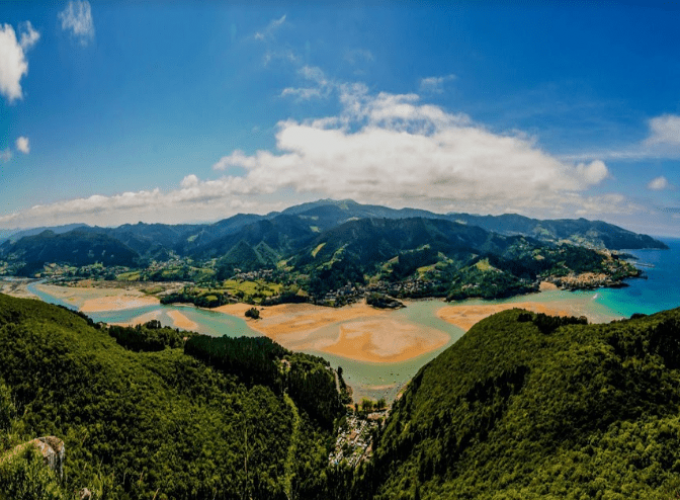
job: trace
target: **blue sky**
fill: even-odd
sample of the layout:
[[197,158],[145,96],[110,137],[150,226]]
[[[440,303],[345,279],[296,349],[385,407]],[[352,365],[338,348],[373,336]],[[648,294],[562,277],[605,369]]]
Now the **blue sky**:
[[76,222],[109,225],[140,221],[173,223],[216,220],[240,212],[264,212],[319,198],[352,198],[362,202],[479,213],[516,212],[541,218],[580,217],[605,220],[652,234],[679,236],[680,136],[680,7],[676,2],[561,5],[556,2],[430,2],[416,8],[405,2],[332,3],[294,2],[138,2],[3,2],[0,11],[0,227],[25,227]]

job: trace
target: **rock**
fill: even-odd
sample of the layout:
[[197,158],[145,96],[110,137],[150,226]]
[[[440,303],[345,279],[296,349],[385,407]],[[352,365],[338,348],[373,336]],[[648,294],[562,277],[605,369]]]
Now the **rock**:
[[23,444],[16,446],[8,456],[3,457],[4,460],[20,453],[30,447],[34,447],[39,451],[43,458],[45,465],[49,467],[61,478],[63,478],[63,465],[65,457],[65,445],[63,441],[53,436],[47,436],[38,438]]

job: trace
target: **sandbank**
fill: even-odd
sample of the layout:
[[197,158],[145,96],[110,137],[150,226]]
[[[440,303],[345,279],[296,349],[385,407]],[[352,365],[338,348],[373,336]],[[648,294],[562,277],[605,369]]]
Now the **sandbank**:
[[160,304],[156,297],[146,295],[133,288],[101,288],[67,287],[52,285],[40,284],[35,287],[43,292],[77,307],[81,311],[86,313],[97,312],[116,311]]
[[567,303],[554,302],[552,303],[528,302],[519,302],[515,303],[494,304],[482,305],[467,305],[445,306],[438,310],[436,314],[439,318],[460,328],[467,331],[475,324],[485,318],[499,312],[515,308],[524,309],[537,313],[542,313],[554,316],[578,316],[582,315]]
[[158,311],[153,311],[143,314],[132,319],[128,322],[110,323],[110,325],[119,326],[130,327],[144,324],[150,321],[158,319],[161,314],[161,310],[156,310]]
[[339,337],[335,343],[322,347],[322,351],[361,361],[376,362],[395,362],[404,361],[434,350],[447,344],[450,339],[449,335],[442,331],[405,321],[399,321],[389,318],[382,318],[378,320],[368,320],[352,322],[340,325]]
[[181,329],[194,331],[198,329],[198,324],[188,318],[180,312],[175,310],[167,311],[167,314],[173,321],[174,326]]
[[[402,317],[397,319],[392,316],[396,311],[376,309],[364,303],[360,303],[340,308],[332,308],[307,304],[285,304],[268,307],[259,307],[262,319],[249,321],[249,327],[292,350],[310,350],[329,353],[360,361],[383,363],[393,363],[407,360],[437,349],[448,343],[451,338],[446,333],[432,328],[428,328]],[[253,306],[246,304],[230,304],[213,310],[243,318],[245,311]]]
[[17,298],[34,298],[38,298],[26,288],[30,282],[29,280],[19,280],[15,279],[9,280],[0,279],[0,292]]
[[547,291],[554,291],[560,289],[554,283],[546,281],[542,281],[539,286],[539,290],[542,292]]
[[125,295],[112,296],[86,300],[80,308],[80,311],[87,313],[92,312],[117,311],[138,308],[153,305],[158,305],[160,302],[156,297],[131,295],[123,294]]

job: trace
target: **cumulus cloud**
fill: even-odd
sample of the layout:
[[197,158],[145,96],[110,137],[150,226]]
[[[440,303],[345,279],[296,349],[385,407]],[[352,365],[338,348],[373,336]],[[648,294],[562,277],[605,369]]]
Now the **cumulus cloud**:
[[657,191],[669,189],[671,186],[669,182],[666,177],[660,176],[650,181],[646,188],[653,190],[657,190]]
[[275,32],[279,27],[285,23],[286,19],[285,13],[281,18],[272,20],[263,30],[255,33],[254,38],[257,40],[266,40],[272,38]]
[[443,93],[444,89],[444,83],[452,80],[456,78],[456,76],[452,74],[444,76],[436,77],[431,77],[423,78],[420,80],[419,91],[425,93]]
[[[472,121],[467,115],[451,113],[437,106],[422,103],[418,94],[371,94],[362,84],[338,84],[336,88],[342,110],[337,115],[307,120],[286,120],[278,124],[275,149],[247,153],[237,149],[213,164],[214,171],[234,172],[234,166],[243,173],[226,175],[214,180],[202,180],[193,174],[187,175],[176,189],[166,192],[157,190],[130,192],[112,196],[96,196],[34,207],[23,212],[0,218],[0,227],[72,221],[125,222],[131,220],[179,221],[194,220],[208,213],[223,217],[244,210],[264,212],[305,199],[325,197],[355,199],[360,202],[381,203],[396,207],[411,206],[430,209],[487,213],[518,212],[542,217],[628,213],[637,209],[625,197],[615,194],[588,196],[588,189],[602,183],[610,174],[602,160],[575,164],[562,161],[540,149],[532,139],[520,134],[497,134]],[[311,68],[304,71],[311,78],[321,79],[323,75]]]
[[91,10],[91,6],[88,1],[74,0],[70,0],[65,9],[58,14],[61,24],[62,30],[70,32],[82,45],[86,45],[94,38],[95,30]]
[[[574,165],[562,162],[541,150],[524,136],[495,134],[472,122],[466,115],[448,113],[439,107],[420,103],[420,96],[413,94],[397,95],[385,93],[370,95],[364,85],[341,85],[340,98],[344,110],[339,116],[309,121],[288,120],[280,123],[276,137],[279,154],[263,150],[249,156],[238,150],[215,163],[215,170],[239,165],[248,171],[241,184],[259,192],[272,192],[289,187],[300,193],[316,193],[337,198],[352,197],[364,200],[390,200],[402,203],[441,200],[483,210],[501,212],[509,207],[553,209],[564,206],[565,193],[575,194],[601,182],[610,175],[603,161]],[[577,204],[579,198],[570,198]]]
[[21,136],[17,138],[16,143],[16,149],[27,155],[30,151],[29,139],[27,137]]
[[30,22],[21,24],[19,40],[11,25],[7,24],[0,26],[0,94],[4,95],[10,103],[23,97],[21,82],[22,77],[28,73],[28,63],[26,59],[26,52],[36,44],[40,37],[39,33],[34,30]]
[[649,120],[650,135],[645,143],[649,145],[662,144],[680,145],[680,116],[667,114]]

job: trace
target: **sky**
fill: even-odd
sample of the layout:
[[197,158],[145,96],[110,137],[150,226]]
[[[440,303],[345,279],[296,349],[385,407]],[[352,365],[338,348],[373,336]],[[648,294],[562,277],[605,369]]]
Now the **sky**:
[[264,213],[320,198],[347,199],[390,206],[485,214],[516,213],[539,218],[584,218],[604,220],[644,234],[680,236],[680,35],[680,2],[422,1],[313,2],[309,1],[48,1],[5,1],[0,4],[0,229],[48,226],[77,222],[107,226],[142,221],[172,223],[216,221],[238,213]]

